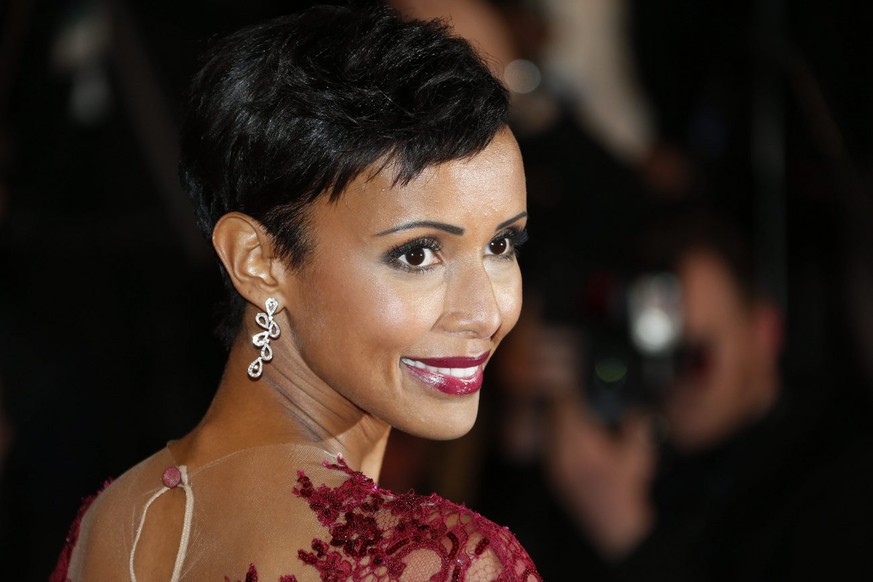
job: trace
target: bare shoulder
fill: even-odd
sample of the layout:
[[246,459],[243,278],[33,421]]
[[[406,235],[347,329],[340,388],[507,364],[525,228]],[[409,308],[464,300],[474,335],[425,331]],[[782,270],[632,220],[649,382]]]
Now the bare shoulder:
[[77,523],[73,527],[69,544],[69,576],[70,580],[87,579],[112,579],[118,575],[128,576],[128,556],[134,540],[135,530],[135,517],[150,495],[161,487],[161,482],[147,479],[168,455],[162,450],[138,464],[113,481],[107,483],[101,491],[85,501]]
[[173,464],[170,454],[164,449],[147,458],[131,468],[117,478],[106,482],[106,486],[95,496],[82,520],[82,531],[97,526],[101,528],[112,527],[114,521],[124,522],[129,528],[132,523],[132,508],[144,505],[148,498],[162,487],[161,476],[165,467]]

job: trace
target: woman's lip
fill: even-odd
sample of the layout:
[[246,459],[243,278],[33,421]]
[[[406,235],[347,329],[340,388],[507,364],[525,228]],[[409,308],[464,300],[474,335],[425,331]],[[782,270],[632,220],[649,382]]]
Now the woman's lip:
[[469,368],[480,365],[486,362],[490,354],[490,350],[476,357],[457,357],[435,358],[408,358],[408,359],[420,362],[428,366],[439,368]]
[[409,373],[416,377],[425,384],[444,393],[455,396],[463,396],[475,393],[481,388],[483,380],[483,372],[480,366],[470,377],[462,378],[442,374],[419,368],[406,364]]
[[402,362],[411,374],[426,384],[444,393],[458,396],[471,394],[476,392],[481,388],[483,377],[483,365],[490,355],[490,351],[474,357],[416,358],[400,358]]

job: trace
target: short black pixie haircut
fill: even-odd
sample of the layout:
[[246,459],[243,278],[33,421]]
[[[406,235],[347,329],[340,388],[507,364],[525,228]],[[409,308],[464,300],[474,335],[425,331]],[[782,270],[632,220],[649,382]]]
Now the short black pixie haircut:
[[[429,166],[469,157],[483,150],[507,122],[509,103],[506,90],[466,41],[452,35],[443,22],[405,21],[390,8],[379,6],[364,8],[321,6],[240,30],[216,42],[193,81],[182,125],[180,174],[182,185],[193,203],[199,229],[209,239],[220,216],[235,210],[259,220],[273,239],[281,257],[291,269],[304,265],[310,248],[306,226],[307,206],[324,195],[336,201],[350,182],[364,172],[390,167],[396,184],[408,182]],[[223,271],[228,296],[217,331],[229,348],[238,333],[245,304]]]

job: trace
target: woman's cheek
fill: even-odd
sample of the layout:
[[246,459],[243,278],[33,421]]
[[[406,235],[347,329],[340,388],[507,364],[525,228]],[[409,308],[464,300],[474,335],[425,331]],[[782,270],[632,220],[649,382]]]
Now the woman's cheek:
[[[442,302],[440,298],[439,287],[422,280],[419,284],[384,285],[372,290],[375,303],[371,312],[376,316],[378,326],[384,330],[393,329],[398,339],[403,343],[402,336],[410,344],[415,341],[422,332],[429,331],[438,319],[441,312]],[[426,276],[414,275],[424,279]]]
[[503,335],[507,334],[515,325],[519,318],[522,306],[522,280],[520,270],[516,263],[504,279],[494,286],[503,319],[499,333]]

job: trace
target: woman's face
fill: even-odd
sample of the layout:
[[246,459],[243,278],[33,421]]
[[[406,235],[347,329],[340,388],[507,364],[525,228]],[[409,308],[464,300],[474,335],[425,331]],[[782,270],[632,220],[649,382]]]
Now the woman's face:
[[483,368],[501,340],[517,321],[521,305],[521,279],[514,248],[524,237],[526,210],[524,174],[517,144],[509,131],[502,131],[481,154],[427,169],[408,185],[392,187],[391,176],[361,177],[350,186],[338,202],[319,201],[312,207],[310,229],[314,247],[303,267],[292,272],[285,291],[292,348],[299,352],[300,369],[291,372],[304,380],[402,431],[430,438],[454,438],[467,432],[475,421]]

